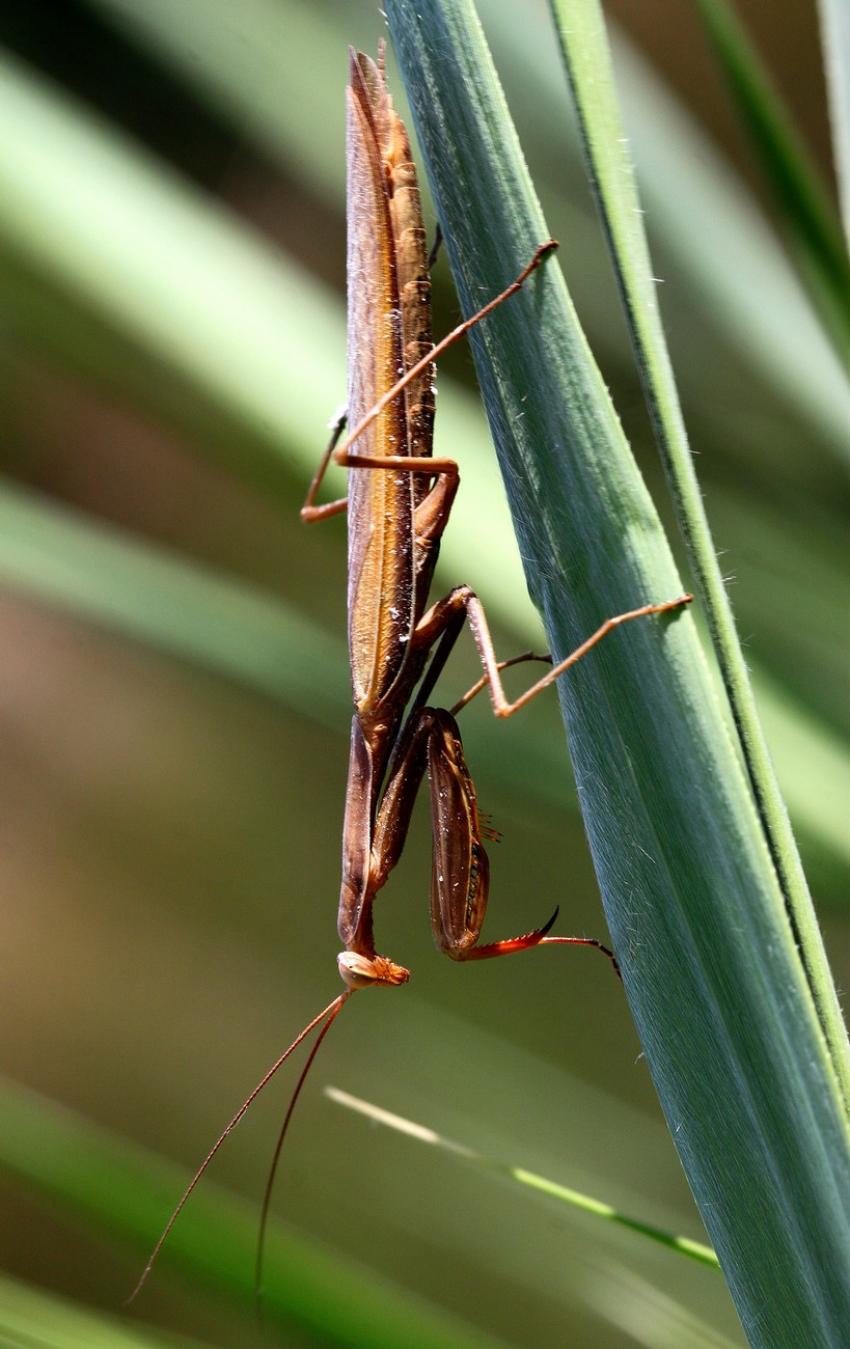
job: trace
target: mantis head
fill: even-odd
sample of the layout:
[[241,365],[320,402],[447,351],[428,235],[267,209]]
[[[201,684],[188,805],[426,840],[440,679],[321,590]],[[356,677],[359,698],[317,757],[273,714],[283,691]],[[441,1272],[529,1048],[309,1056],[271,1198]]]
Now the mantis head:
[[397,986],[408,982],[410,975],[409,970],[380,955],[367,956],[351,951],[344,951],[338,955],[337,960],[340,976],[349,989],[354,990],[376,985]]

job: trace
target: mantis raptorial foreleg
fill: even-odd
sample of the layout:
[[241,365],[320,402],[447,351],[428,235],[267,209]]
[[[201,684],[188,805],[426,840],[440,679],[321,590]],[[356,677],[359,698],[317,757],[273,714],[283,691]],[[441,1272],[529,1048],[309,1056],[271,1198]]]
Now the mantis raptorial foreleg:
[[456,628],[458,615],[465,615],[473,635],[485,673],[482,677],[452,708],[453,713],[460,711],[485,685],[489,685],[494,714],[501,718],[507,718],[525,706],[586,655],[605,637],[621,625],[635,619],[675,611],[690,603],[692,597],[686,594],[658,604],[647,604],[608,618],[578,647],[559,662],[514,701],[508,699],[501,681],[500,670],[506,664],[497,660],[483,604],[469,586],[460,586],[426,612],[412,635],[412,646],[423,644],[430,647],[443,630]]
[[374,895],[380,891],[403,851],[413,806],[423,775],[427,771],[430,789],[433,860],[431,895],[431,925],[437,948],[459,961],[493,958],[529,949],[540,944],[575,944],[596,947],[617,965],[610,950],[594,938],[547,937],[558,910],[544,926],[523,935],[479,946],[478,940],[486,912],[489,893],[489,862],[483,843],[484,833],[473,782],[466,763],[459,727],[453,715],[442,708],[420,707],[411,714],[402,733],[399,750],[392,766],[374,825],[370,887]]

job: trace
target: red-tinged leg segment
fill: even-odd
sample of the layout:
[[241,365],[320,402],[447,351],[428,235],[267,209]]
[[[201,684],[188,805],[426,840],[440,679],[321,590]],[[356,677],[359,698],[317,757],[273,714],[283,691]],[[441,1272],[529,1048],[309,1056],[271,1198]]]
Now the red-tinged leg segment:
[[612,951],[597,939],[593,938],[565,937],[548,935],[557,918],[559,910],[557,909],[545,925],[527,934],[479,946],[474,946],[465,951],[461,957],[464,961],[494,958],[519,952],[545,945],[563,944],[588,946],[596,949],[610,960],[616,973],[620,974],[618,963]]

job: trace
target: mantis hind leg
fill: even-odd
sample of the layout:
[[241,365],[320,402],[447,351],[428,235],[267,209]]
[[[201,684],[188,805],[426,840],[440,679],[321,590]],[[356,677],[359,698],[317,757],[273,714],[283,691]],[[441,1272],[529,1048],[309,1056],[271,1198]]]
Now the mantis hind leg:
[[[508,700],[500,676],[500,670],[517,661],[498,662],[483,603],[469,586],[459,586],[431,607],[423,616],[413,634],[413,642],[418,645],[432,646],[444,633],[458,633],[465,617],[468,621],[484,670],[483,676],[451,709],[456,714],[485,687],[489,687],[493,712],[497,717],[507,718],[524,707],[591,651],[596,645],[617,628],[636,619],[675,612],[691,603],[693,596],[687,593],[661,603],[650,603],[606,619],[598,629],[565,658],[554,664],[552,668],[514,701]],[[532,657],[543,660],[548,657]]]

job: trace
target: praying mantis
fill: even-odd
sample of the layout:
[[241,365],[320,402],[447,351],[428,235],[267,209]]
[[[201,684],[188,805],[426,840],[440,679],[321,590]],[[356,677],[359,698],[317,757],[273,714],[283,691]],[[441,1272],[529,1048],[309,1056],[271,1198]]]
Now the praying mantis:
[[[415,799],[425,775],[429,778],[433,848],[431,923],[437,947],[457,961],[489,959],[554,944],[594,946],[617,967],[613,953],[596,938],[550,936],[558,910],[543,925],[520,936],[479,944],[489,894],[489,867],[474,785],[466,761],[456,716],[474,697],[487,688],[496,717],[510,717],[552,684],[616,628],[635,619],[676,611],[691,602],[688,594],[609,617],[587,640],[512,702],[504,692],[500,671],[523,660],[550,660],[530,653],[505,661],[497,660],[482,602],[465,584],[429,605],[429,593],[441,541],[459,485],[458,465],[453,459],[432,457],[434,361],[445,349],[525,285],[557,245],[551,239],[540,246],[517,280],[435,346],[431,338],[429,266],[417,180],[406,130],[387,92],[382,47],[377,62],[351,50],[347,93],[348,341],[348,410],[337,426],[309,489],[301,515],[308,524],[348,511],[348,632],[354,705],[342,841],[342,874],[337,926],[343,946],[337,964],[345,989],[301,1030],[242,1104],[192,1178],[163,1231],[130,1300],[140,1291],[170,1230],[215,1154],[276,1071],[315,1028],[320,1029],[291,1098],[280,1133],[263,1204],[262,1235],[280,1148],[309,1069],[331,1025],[354,992],[369,987],[394,987],[408,982],[410,970],[376,951],[373,904],[403,852]],[[484,675],[448,710],[428,703],[453,646],[468,622],[481,660]],[[331,460],[349,470],[347,497],[317,505],[318,491]],[[256,1274],[259,1287],[263,1235]],[[351,430],[340,443],[346,419]]]
[[[594,939],[548,936],[553,920],[525,935],[479,946],[478,940],[487,905],[489,871],[474,787],[465,759],[456,714],[486,686],[496,717],[509,717],[542,692],[616,627],[633,619],[681,608],[691,597],[643,606],[606,620],[588,640],[512,702],[506,697],[499,671],[532,655],[498,662],[482,604],[470,587],[462,585],[426,608],[440,543],[460,481],[457,462],[431,456],[434,411],[433,362],[438,354],[522,287],[556,245],[550,240],[540,246],[518,279],[435,348],[430,337],[430,283],[418,187],[406,131],[388,94],[382,61],[351,52],[348,94],[348,192],[349,380],[347,417],[352,429],[341,445],[330,444],[308,493],[301,518],[312,523],[347,509],[349,646],[355,707],[346,797],[338,929],[345,948],[337,962],[347,990],[406,983],[410,971],[376,952],[373,931],[373,902],[402,853],[415,797],[426,770],[429,777],[434,855],[430,919],[438,948],[458,961],[492,958],[556,942],[595,946],[613,960],[613,954]],[[483,665],[484,676],[448,711],[426,705],[450,651],[467,621]],[[329,460],[349,469],[348,497],[323,505],[315,502]]]

